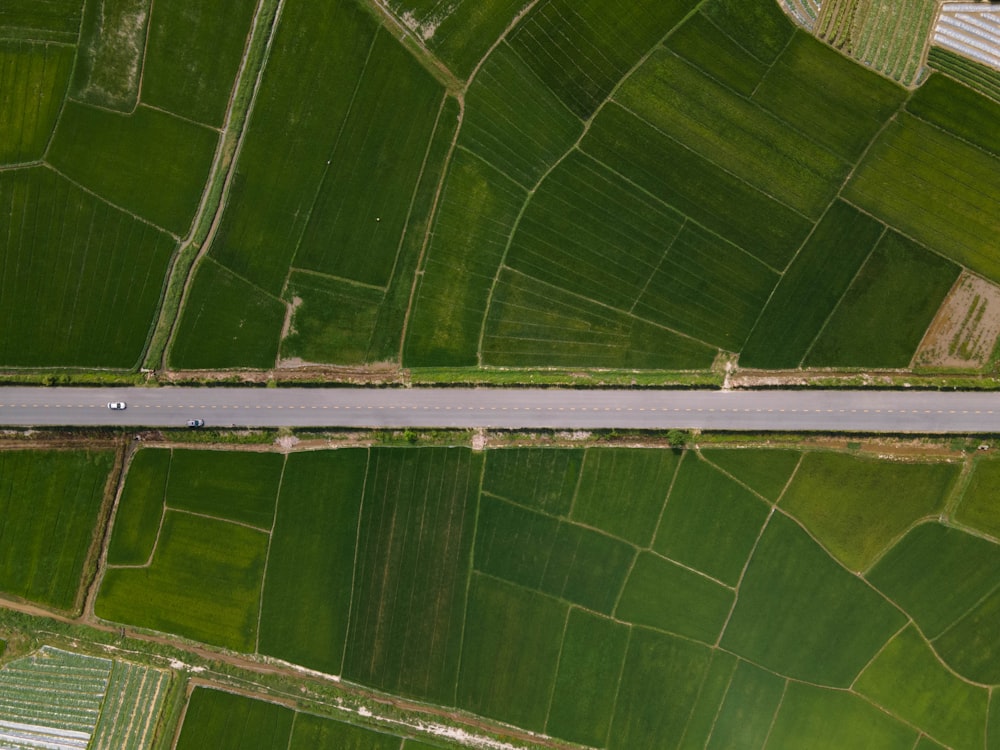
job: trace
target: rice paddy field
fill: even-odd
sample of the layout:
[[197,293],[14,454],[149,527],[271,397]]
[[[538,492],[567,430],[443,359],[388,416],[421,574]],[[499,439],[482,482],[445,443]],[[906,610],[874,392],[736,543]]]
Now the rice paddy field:
[[[108,560],[95,607],[99,617],[252,654],[275,657],[355,683],[593,747],[835,748],[848,746],[982,748],[985,740],[1000,641],[993,625],[1000,603],[1000,517],[990,504],[1000,481],[995,458],[887,460],[851,452],[711,447],[683,450],[644,448],[405,448],[375,447],[290,453],[144,449],[133,459],[116,513]],[[244,737],[294,737],[303,718],[289,709],[198,689],[191,699],[180,747],[207,732],[220,741],[235,727],[250,727]]]
[[[539,0],[335,2],[240,0],[210,14],[193,0],[156,5],[148,0],[12,0],[0,12],[0,192],[41,173],[94,207],[84,232],[76,212],[50,215],[48,190],[0,205],[1,284],[18,290],[0,297],[13,323],[0,334],[0,367],[136,370],[140,362],[176,370],[267,369],[322,365],[416,368],[553,368],[708,371],[717,360],[752,369],[910,370],[921,341],[963,269],[1000,283],[993,244],[998,206],[995,70],[929,43],[936,2],[829,0],[798,28],[776,2],[740,3],[730,0]],[[68,305],[63,278],[95,261],[104,275],[84,277]],[[127,219],[142,225],[145,237],[121,241],[123,255],[108,259]],[[108,312],[81,326],[91,300],[112,299]],[[40,345],[45,330],[65,332],[61,346]],[[24,254],[44,258],[54,274],[40,274]]]

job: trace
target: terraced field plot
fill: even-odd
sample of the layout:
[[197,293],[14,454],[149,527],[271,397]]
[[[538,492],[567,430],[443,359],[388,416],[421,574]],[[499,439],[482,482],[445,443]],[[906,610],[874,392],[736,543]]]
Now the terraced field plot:
[[[598,747],[834,747],[871,736],[887,747],[915,743],[921,734],[945,747],[978,748],[986,731],[988,686],[1000,682],[993,657],[1000,647],[993,623],[1000,598],[1000,544],[984,537],[999,527],[986,502],[1000,477],[989,460],[977,463],[967,490],[958,481],[959,463],[884,461],[844,453],[754,449],[494,449],[480,455],[463,448],[358,448],[290,454],[146,450],[139,453],[126,481],[96,612],[103,617],[277,657],[356,682]],[[190,577],[171,548],[203,556],[194,543],[203,532],[231,565],[242,533],[269,537],[265,563],[235,563],[259,576],[221,592],[215,588],[223,570],[202,581]],[[262,736],[285,735],[290,717],[274,706],[244,721]],[[139,516],[163,519],[149,569],[121,567],[118,549],[148,557],[152,525]],[[184,624],[166,619],[165,601],[192,613]],[[269,519],[276,499],[274,526],[264,531],[240,524]],[[231,608],[235,591],[247,599],[244,611]],[[239,485],[254,475],[259,498]],[[145,587],[142,597],[126,577],[137,575]]]

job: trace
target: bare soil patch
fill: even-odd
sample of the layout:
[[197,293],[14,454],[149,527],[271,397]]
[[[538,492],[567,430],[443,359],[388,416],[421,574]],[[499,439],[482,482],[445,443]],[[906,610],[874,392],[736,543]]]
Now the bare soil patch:
[[958,279],[927,330],[914,358],[912,366],[958,368],[981,368],[986,365],[1000,335],[1000,287],[984,279],[965,272]]

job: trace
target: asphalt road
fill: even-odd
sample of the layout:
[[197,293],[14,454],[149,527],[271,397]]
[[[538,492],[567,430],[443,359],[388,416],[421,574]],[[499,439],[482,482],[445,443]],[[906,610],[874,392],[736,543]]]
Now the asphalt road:
[[[415,388],[219,388],[213,387],[85,388],[0,387],[0,426],[78,426],[183,427],[188,419],[204,419],[206,428],[250,427],[497,428],[597,429],[608,428],[879,432],[941,433],[1000,433],[1000,394],[905,391],[698,391]],[[124,411],[109,410],[106,403],[123,400],[128,406]]]

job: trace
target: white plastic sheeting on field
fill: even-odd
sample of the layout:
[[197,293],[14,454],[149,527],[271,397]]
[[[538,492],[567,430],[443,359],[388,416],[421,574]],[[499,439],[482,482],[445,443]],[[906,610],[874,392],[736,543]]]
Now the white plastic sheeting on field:
[[1000,5],[977,3],[946,3],[942,7],[934,33],[934,44],[972,59],[987,66],[1000,70]]

